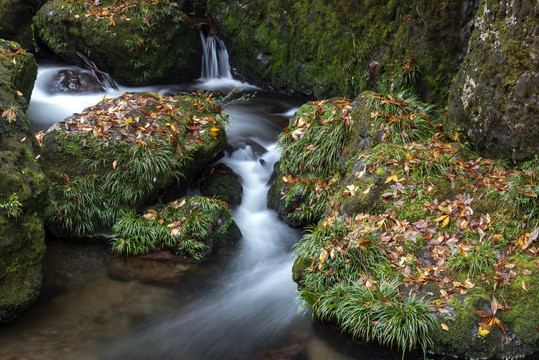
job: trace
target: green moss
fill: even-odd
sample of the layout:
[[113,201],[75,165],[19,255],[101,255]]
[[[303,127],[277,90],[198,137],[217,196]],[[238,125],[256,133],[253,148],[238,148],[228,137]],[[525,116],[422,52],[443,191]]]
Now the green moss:
[[[159,83],[169,83],[190,80],[199,76],[201,47],[199,37],[194,25],[184,15],[181,10],[166,1],[157,2],[150,5],[129,7],[120,15],[113,16],[114,26],[110,22],[110,18],[104,18],[96,22],[92,16],[85,16],[93,10],[78,6],[68,1],[56,0],[44,6],[38,13],[34,20],[42,40],[58,55],[71,62],[79,62],[77,51],[89,57],[100,68],[111,73],[118,81],[132,85],[141,85]],[[100,6],[106,6],[105,2]]]

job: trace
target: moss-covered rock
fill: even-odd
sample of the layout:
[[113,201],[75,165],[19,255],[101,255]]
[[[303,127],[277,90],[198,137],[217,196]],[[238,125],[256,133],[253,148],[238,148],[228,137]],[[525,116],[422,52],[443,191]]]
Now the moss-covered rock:
[[126,94],[118,98],[105,99],[98,104],[57,124],[44,135],[40,161],[54,188],[54,205],[50,210],[48,223],[55,234],[64,237],[87,237],[110,232],[110,226],[127,210],[136,211],[160,200],[166,201],[183,193],[188,185],[226,144],[226,135],[223,125],[226,121],[226,117],[212,99],[198,94],[173,97],[165,97],[151,93]]
[[75,2],[64,0],[55,0],[44,5],[36,15],[34,22],[41,39],[53,52],[69,62],[81,62],[76,53],[80,52],[90,59],[102,70],[109,72],[120,82],[131,85],[142,85],[158,83],[176,83],[197,78],[200,74],[201,43],[199,35],[195,25],[180,9],[177,5],[166,0],[147,2],[134,1],[118,3],[108,0],[95,5],[93,1]]
[[291,89],[319,97],[344,96],[353,97],[363,90],[374,87],[384,79],[394,78],[402,85],[410,86],[431,103],[444,104],[453,75],[457,72],[460,57],[464,56],[468,39],[470,22],[475,14],[477,0],[439,1],[435,2],[424,0],[379,2],[367,0],[350,2],[337,0],[331,1],[283,1],[273,0],[244,3],[232,1],[208,1],[208,13],[218,15],[230,52],[231,62],[241,74],[261,80],[273,87]]
[[41,0],[0,0],[0,38],[16,41],[25,49],[29,51],[33,51],[36,49],[36,45],[34,37],[34,30],[32,24],[32,18],[36,13],[42,4]]
[[292,226],[300,227],[316,223],[324,213],[329,203],[329,199],[335,190],[335,185],[343,174],[344,168],[341,161],[349,139],[350,109],[350,100],[343,98],[324,100],[310,102],[302,106],[291,120],[287,131],[280,135],[278,145],[282,149],[281,160],[275,165],[275,173],[270,180],[271,186],[268,193],[268,206],[276,210],[281,218],[288,224]]
[[29,123],[24,111],[35,79],[37,66],[32,55],[27,53],[16,43],[0,40],[0,200],[0,323],[12,321],[32,303],[37,299],[41,285],[41,263],[45,250],[42,208],[48,207],[48,193],[43,174],[35,159],[36,155],[37,142],[29,127]]
[[185,197],[174,201],[164,206],[155,206],[147,210],[146,214],[139,216],[132,213],[118,219],[113,228],[119,237],[111,241],[114,251],[120,254],[133,255],[139,255],[151,253],[157,250],[167,250],[186,258],[198,261],[204,260],[221,248],[234,246],[241,237],[241,232],[233,219],[226,203],[219,200],[198,196],[194,197]]
[[[539,235],[539,209],[534,202],[539,193],[539,168],[535,164],[520,170],[509,170],[491,160],[471,155],[455,136],[442,133],[440,125],[433,125],[426,105],[416,99],[395,94],[366,93],[351,105],[349,121],[351,127],[338,163],[329,168],[339,173],[332,191],[322,198],[312,196],[314,207],[322,203],[325,210],[316,226],[311,226],[296,247],[297,257],[292,274],[299,287],[301,298],[309,304],[319,319],[336,323],[343,331],[354,336],[399,348],[404,352],[418,346],[434,353],[472,358],[518,358],[538,351],[539,335],[533,328],[538,321],[533,309],[538,305],[537,292],[533,290],[539,280],[536,266],[537,239]],[[291,169],[291,160],[310,155],[319,144],[310,133],[317,123],[326,123],[324,108],[318,108],[307,121],[301,115],[292,121],[284,138],[281,160]],[[288,184],[298,181],[293,177],[279,174],[281,193],[273,194],[274,201],[282,208]],[[306,198],[298,197],[296,202],[301,207]],[[294,141],[286,138],[296,134]]]
[[225,202],[230,205],[240,205],[242,198],[243,188],[240,182],[239,176],[229,167],[223,164],[218,164],[208,169],[203,173],[200,188],[201,194],[206,197],[215,198]]
[[460,130],[474,143],[481,154],[493,158],[504,158],[516,163],[534,159],[539,151],[539,142],[537,136],[539,132],[539,106],[537,98],[539,79],[537,60],[539,56],[539,29],[536,1],[529,0],[512,3],[495,0],[483,0],[474,21],[475,28],[472,35],[465,60],[451,89],[448,106],[448,124],[455,130]]
[[[507,261],[513,264],[517,263],[517,277],[508,285],[504,285],[496,289],[485,284],[479,284],[463,295],[455,296],[447,305],[447,313],[440,314],[440,321],[446,324],[449,329],[445,330],[438,326],[432,333],[434,344],[433,351],[442,354],[449,354],[469,358],[518,358],[535,353],[539,350],[539,336],[536,325],[539,320],[539,316],[535,310],[539,300],[537,289],[539,285],[539,277],[531,261],[519,261],[513,258]],[[501,305],[493,315],[492,305],[493,301]],[[526,285],[527,292],[522,288],[522,280]],[[482,323],[491,324],[491,328],[485,327]],[[532,275],[523,275],[528,270]],[[481,325],[482,333],[478,331]]]

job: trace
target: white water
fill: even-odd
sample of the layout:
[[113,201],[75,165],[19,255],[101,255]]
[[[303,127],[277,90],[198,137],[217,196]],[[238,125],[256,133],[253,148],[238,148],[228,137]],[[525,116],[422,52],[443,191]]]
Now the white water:
[[222,40],[217,36],[213,35],[209,36],[205,36],[203,32],[200,32],[200,36],[203,50],[202,69],[201,79],[207,80],[210,79],[232,79],[229,62],[228,58],[229,58],[227,50]]
[[[224,359],[248,356],[262,344],[266,344],[287,330],[292,325],[301,320],[298,316],[298,304],[294,302],[296,285],[291,278],[292,258],[289,247],[299,238],[298,232],[279,222],[274,212],[267,209],[266,204],[267,183],[277,156],[272,149],[264,155],[265,165],[261,164],[248,145],[226,157],[223,161],[241,176],[244,189],[242,204],[232,213],[243,234],[239,253],[225,271],[214,281],[205,295],[166,319],[159,319],[152,325],[118,344],[113,344],[107,352],[110,359],[125,359]],[[261,143],[267,147],[272,148],[271,144]],[[242,125],[234,122],[233,127]]]

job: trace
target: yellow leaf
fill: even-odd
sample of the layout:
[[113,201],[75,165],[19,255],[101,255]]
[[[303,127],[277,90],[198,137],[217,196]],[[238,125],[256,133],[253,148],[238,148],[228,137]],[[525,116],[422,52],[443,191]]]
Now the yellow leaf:
[[437,222],[441,221],[447,218],[449,216],[447,215],[443,215],[434,220]]
[[143,214],[143,218],[147,219],[148,220],[153,220],[157,218],[157,215],[152,213],[148,213],[144,215]]
[[390,176],[386,179],[385,183],[387,183],[393,180],[394,182],[398,182],[398,178],[395,174],[391,174],[391,176]]
[[368,194],[371,190],[373,186],[372,185],[370,186],[364,191],[363,190],[363,194]]
[[445,323],[441,323],[441,326],[443,330],[448,331],[449,329],[449,328]]
[[115,159],[112,164],[114,170],[115,170],[117,166],[117,162]]
[[17,92],[18,96],[22,97],[23,95],[23,93],[21,91],[17,90]]
[[448,224],[450,219],[448,215],[444,220],[443,223],[442,227],[444,227]]
[[479,324],[479,328],[478,331],[479,335],[485,337],[488,333],[489,335],[489,330],[483,329]]

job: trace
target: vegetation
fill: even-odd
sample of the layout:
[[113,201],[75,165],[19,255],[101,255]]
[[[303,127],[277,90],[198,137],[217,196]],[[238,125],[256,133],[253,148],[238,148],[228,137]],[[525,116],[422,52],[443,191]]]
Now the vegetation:
[[0,213],[5,212],[8,216],[13,218],[16,219],[22,214],[22,203],[20,202],[18,197],[16,193],[13,193],[9,198],[8,202],[2,203],[0,203]]
[[[294,275],[300,286],[300,296],[320,319],[337,323],[342,330],[357,337],[407,351],[415,347],[443,352],[450,348],[454,353],[471,357],[483,354],[529,353],[538,349],[535,343],[524,340],[535,336],[523,330],[536,319],[535,314],[519,320],[510,315],[514,307],[527,314],[533,313],[535,295],[530,293],[529,284],[536,284],[537,274],[532,270],[538,249],[536,241],[539,235],[536,198],[538,194],[536,162],[526,164],[522,170],[510,170],[491,160],[475,157],[460,141],[458,134],[445,134],[441,125],[433,122],[430,107],[403,93],[371,94],[362,95],[358,105],[363,110],[351,109],[351,123],[372,123],[372,129],[352,136],[378,136],[374,146],[366,152],[353,155],[354,148],[346,149],[357,140],[350,138],[342,145],[348,160],[345,172],[336,177],[319,213],[323,215],[318,225],[310,227],[295,251],[300,260],[295,263]],[[294,166],[293,160],[310,156],[309,146],[317,144],[304,137],[290,138],[294,128],[284,135],[289,141],[283,148],[280,170],[301,174],[306,158]],[[358,203],[374,192],[375,201],[370,208],[358,212],[349,203]],[[480,310],[494,298],[504,300],[495,304],[500,316],[484,315]],[[319,205],[316,195],[311,195],[295,206],[300,209],[311,201]],[[503,348],[497,347],[499,338],[489,332],[520,340],[503,340]],[[521,279],[513,267],[518,267],[524,274]],[[470,340],[470,333],[476,333],[479,338]],[[460,301],[466,301],[467,307],[459,306]],[[318,117],[318,123],[323,121],[322,112]],[[358,119],[353,116],[365,116],[369,119]]]
[[[195,93],[176,98],[144,93],[140,94],[125,94],[115,99],[107,99],[77,115],[65,120],[61,131],[48,134],[44,139],[43,161],[55,182],[54,221],[68,231],[74,231],[77,236],[86,236],[105,231],[121,217],[133,210],[139,210],[144,203],[158,197],[161,190],[168,187],[181,184],[192,177],[205,162],[209,162],[215,152],[226,142],[223,127],[227,120],[213,100],[211,94]],[[191,161],[196,153],[198,164]]]
[[274,189],[284,193],[285,208],[292,208],[292,211],[281,214],[291,222],[301,224],[313,223],[322,216],[331,196],[335,190],[333,186],[342,173],[339,163],[349,136],[349,99],[336,99],[328,101],[317,101],[309,103],[298,110],[298,114],[285,132],[279,136],[278,145],[282,152],[279,167],[280,178]]
[[119,254],[136,255],[148,253],[158,248],[162,248],[174,251],[182,255],[197,260],[201,260],[209,255],[214,249],[213,242],[217,242],[226,235],[234,221],[231,216],[226,203],[200,196],[179,199],[163,207],[151,208],[142,216],[138,216],[133,212],[122,217],[114,224],[113,229],[115,233],[120,234],[118,238],[111,240],[113,251]]

